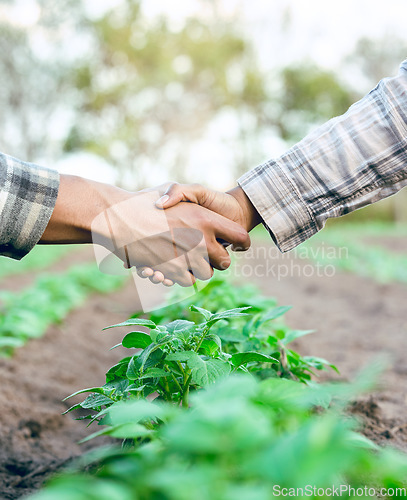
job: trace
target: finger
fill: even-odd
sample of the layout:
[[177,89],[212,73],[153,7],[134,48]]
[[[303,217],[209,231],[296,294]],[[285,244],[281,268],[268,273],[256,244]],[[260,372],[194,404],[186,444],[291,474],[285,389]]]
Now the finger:
[[143,275],[143,273],[145,269],[149,269],[150,268],[142,267],[137,267],[136,270],[137,274],[140,278],[144,278],[147,277]]
[[[146,276],[142,273],[144,272],[148,273],[152,278],[154,272],[151,268],[145,267],[141,267],[143,268],[138,268],[137,271],[138,276],[144,279],[145,279],[149,276]],[[163,285],[167,287],[170,287],[174,285],[174,283],[171,279],[165,278],[164,279],[162,282]]]
[[149,278],[153,276],[154,274],[154,270],[148,267],[145,267],[140,269],[140,272],[138,271],[139,276],[143,278]]
[[196,249],[190,256],[186,255],[186,257],[188,260],[188,266],[190,271],[197,279],[202,280],[209,280],[213,275],[213,268],[208,260],[206,243],[203,246],[203,252],[199,253]]
[[164,281],[165,277],[162,272],[158,271],[154,271],[154,274],[149,278],[152,283],[156,284],[161,283]]
[[155,202],[156,207],[161,209],[168,208],[175,205],[184,200],[184,196],[177,183],[173,183],[165,190],[164,194]]
[[243,227],[236,223],[218,214],[211,212],[213,220],[213,227],[216,237],[216,238],[220,238],[228,243],[232,244],[234,250],[238,249],[242,251],[249,250],[251,243],[250,237],[248,233]]
[[182,201],[187,201],[199,204],[204,205],[205,200],[210,192],[211,191],[201,185],[197,184],[182,185],[177,183],[173,183],[168,188],[160,199],[156,203],[157,207],[162,209],[171,207]]
[[220,243],[215,240],[213,240],[208,243],[207,247],[208,255],[210,261],[211,267],[220,270],[225,270],[229,268],[231,264],[231,259],[229,254],[225,248]]
[[174,278],[175,283],[176,283],[183,287],[187,287],[191,286],[196,282],[196,278],[189,272],[184,273],[186,274],[178,275],[177,278]]
[[165,277],[165,279],[178,284],[184,287],[192,286],[196,282],[196,278],[189,271],[189,263],[187,263],[185,259],[185,254],[169,262],[163,264],[158,267],[161,272]]

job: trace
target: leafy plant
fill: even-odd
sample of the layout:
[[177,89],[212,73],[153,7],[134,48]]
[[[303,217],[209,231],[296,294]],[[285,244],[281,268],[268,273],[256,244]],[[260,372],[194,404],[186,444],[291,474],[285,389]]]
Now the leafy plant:
[[0,355],[6,356],[12,354],[14,349],[24,345],[27,340],[41,336],[51,324],[59,323],[69,312],[82,303],[89,294],[93,292],[105,293],[114,290],[124,283],[123,276],[113,276],[102,274],[94,264],[87,264],[79,266],[74,266],[61,275],[44,275],[40,278],[30,287],[18,293],[2,291],[0,295],[1,304],[0,313]]
[[[227,321],[247,316],[247,307],[231,309],[223,312],[213,314],[209,311],[199,307],[191,306],[193,310],[203,316],[204,321],[198,324],[185,320],[176,320],[164,325],[157,325],[152,321],[134,317],[122,323],[107,328],[130,326],[141,326],[150,328],[149,334],[139,330],[128,333],[119,345],[131,349],[139,349],[133,356],[126,357],[106,373],[106,383],[103,387],[87,389],[73,395],[85,392],[92,392],[85,401],[68,409],[90,408],[99,412],[92,420],[101,418],[105,413],[101,406],[108,407],[121,399],[145,398],[156,392],[159,399],[189,407],[189,392],[209,385],[233,372],[240,371],[248,371],[258,364],[278,364],[278,360],[264,353],[249,351],[230,354],[223,352],[221,339],[210,330],[220,321]],[[106,423],[103,418],[100,423]]]
[[[287,380],[270,379],[260,383],[247,375],[232,376],[191,396],[192,410],[184,411],[166,402],[128,401],[115,405],[109,412],[112,425],[108,432],[114,436],[133,440],[143,436],[145,442],[136,448],[98,450],[77,464],[75,468],[53,479],[48,486],[29,500],[115,500],[188,500],[193,497],[202,500],[267,500],[285,492],[291,496],[304,496],[304,490],[310,498],[327,498],[332,495],[332,489],[347,485],[341,496],[352,499],[357,488],[380,491],[386,487],[389,498],[406,495],[407,458],[402,453],[389,449],[382,450],[356,432],[356,422],[330,410],[319,415],[311,410],[322,403],[326,408],[331,398],[338,396],[338,387],[308,386]],[[152,430],[145,425],[152,421],[159,421],[164,424]],[[325,496],[319,488],[326,488]],[[82,472],[85,465],[89,472]]]
[[[171,297],[171,305],[149,314],[149,319],[157,324],[178,318],[190,321],[195,321],[197,317],[196,308],[210,309],[214,313],[233,307],[250,307],[251,320],[244,316],[225,327],[224,322],[217,323],[211,331],[222,340],[222,350],[226,353],[233,354],[244,351],[260,351],[279,359],[278,369],[273,368],[267,371],[261,370],[261,376],[273,376],[277,374],[282,377],[297,379],[303,382],[309,381],[316,371],[329,367],[337,371],[336,367],[322,358],[311,356],[301,356],[288,346],[293,341],[302,336],[312,333],[312,330],[293,330],[287,327],[281,320],[285,313],[290,310],[292,306],[278,306],[275,299],[262,296],[256,287],[251,285],[241,286],[235,286],[226,280],[219,278],[213,280],[198,293],[192,297],[182,300],[184,291],[176,290]],[[138,312],[132,317],[141,317]]]
[[33,250],[20,261],[11,259],[6,257],[0,257],[0,278],[4,278],[11,275],[16,275],[47,268],[62,258],[67,254],[70,254],[74,251],[71,245],[37,245]]
[[400,225],[380,224],[374,223],[364,224],[346,224],[332,226],[322,233],[317,234],[310,240],[302,244],[299,250],[299,256],[302,248],[307,257],[323,265],[332,265],[339,269],[359,275],[371,278],[380,283],[400,282],[407,283],[407,258],[405,254],[395,252],[383,247],[378,243],[365,243],[371,238],[376,239],[389,237],[403,240],[407,234],[406,226]]
[[303,357],[286,346],[290,341],[310,332],[278,328],[275,332],[266,327],[269,323],[283,315],[290,307],[276,307],[265,313],[250,314],[251,306],[246,306],[213,313],[202,307],[191,305],[190,312],[203,318],[199,323],[179,318],[164,325],[158,325],[150,319],[132,318],[122,323],[108,327],[106,329],[125,326],[150,328],[149,333],[139,329],[129,332],[117,346],[138,350],[132,355],[124,358],[107,372],[105,384],[101,387],[83,389],[65,399],[84,393],[91,393],[84,401],[69,408],[66,413],[78,409],[92,410],[94,413],[79,417],[109,425],[106,409],[123,400],[147,398],[154,394],[157,399],[188,407],[190,392],[207,386],[236,372],[247,372],[261,379],[272,377],[289,378],[309,382],[311,369],[323,369],[327,362],[318,358]]

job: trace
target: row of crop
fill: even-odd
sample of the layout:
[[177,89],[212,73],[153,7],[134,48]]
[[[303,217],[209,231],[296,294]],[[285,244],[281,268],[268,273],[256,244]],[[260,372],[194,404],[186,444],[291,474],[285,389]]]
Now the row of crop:
[[288,329],[281,319],[288,308],[277,306],[273,300],[261,297],[251,288],[237,288],[220,281],[215,281],[193,299],[196,304],[176,303],[143,319],[136,316],[116,326],[131,328],[120,344],[129,350],[129,354],[107,372],[105,385],[75,392],[91,394],[67,411],[88,410],[88,414],[81,417],[104,426],[101,431],[94,433],[88,439],[104,434],[124,440],[123,446],[100,450],[84,457],[83,461],[50,482],[33,500],[135,500],[241,500],[267,500],[284,492],[292,496],[308,496],[312,498],[332,496],[332,490],[346,484],[351,489],[341,492],[345,498],[360,496],[360,489],[386,489],[387,496],[400,496],[407,474],[407,458],[394,450],[382,450],[355,431],[357,426],[343,411],[350,398],[369,386],[371,377],[362,377],[352,388],[345,384],[319,385],[310,380],[310,372],[330,365],[323,359],[301,356],[288,346],[291,341],[310,332]]
[[72,245],[60,245],[46,246],[42,245],[36,247],[26,256],[20,261],[19,261],[4,257],[0,257],[0,279],[4,278],[8,276],[17,275],[44,269],[48,267],[56,262],[69,253],[72,253],[73,249]]
[[61,322],[69,312],[81,305],[87,296],[93,292],[104,293],[112,291],[122,285],[124,281],[123,276],[113,276],[102,274],[94,263],[72,267],[62,274],[44,275],[35,281],[33,285],[17,293],[2,291],[0,295],[0,355],[11,355],[14,349],[23,345],[27,340],[42,336],[50,325]]
[[403,253],[391,250],[391,245],[387,243],[386,248],[380,245],[379,241],[387,242],[385,238],[389,238],[388,242],[405,239],[407,232],[406,226],[396,226],[376,224],[369,224],[362,226],[356,225],[332,227],[322,232],[301,246],[297,252],[323,265],[334,265],[336,268],[362,276],[370,278],[382,283],[395,282],[407,283],[407,256]]

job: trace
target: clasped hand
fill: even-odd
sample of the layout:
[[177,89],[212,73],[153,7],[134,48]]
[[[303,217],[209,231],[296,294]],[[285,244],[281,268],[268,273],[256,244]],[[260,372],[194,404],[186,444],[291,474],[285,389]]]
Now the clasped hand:
[[[225,244],[231,244],[234,249],[247,250],[250,245],[249,235],[239,219],[235,220],[231,217],[225,217],[214,211],[194,203],[178,203],[182,201],[190,201],[183,194],[181,201],[177,185],[172,185],[168,188],[163,187],[128,194],[125,198],[117,201],[101,212],[94,220],[92,226],[93,241],[100,244],[110,252],[121,258],[127,268],[135,266],[143,277],[150,277],[151,281],[169,286],[175,282],[183,286],[191,286],[196,279],[207,280],[213,275],[213,268],[224,270],[230,266],[230,257],[225,248]],[[158,198],[164,190],[168,197],[164,211],[162,203],[156,203]]]
[[[174,183],[156,188],[161,194],[160,198],[155,201],[155,206],[164,211],[167,216],[171,216],[171,210],[180,210],[186,217],[188,213],[188,220],[190,224],[196,215],[205,215],[207,223],[204,228],[206,232],[205,241],[209,241],[208,252],[210,264],[217,269],[226,269],[230,264],[230,258],[224,248],[220,249],[219,244],[214,241],[212,237],[221,238],[231,245],[233,250],[247,250],[251,244],[247,232],[254,228],[261,220],[256,210],[242,189],[238,187],[226,193],[215,191],[204,187],[198,184],[185,185]],[[171,286],[175,282],[186,286],[187,281],[191,284],[191,275],[201,279],[209,279],[212,275],[212,267],[208,268],[201,264],[194,269],[189,268],[189,275],[183,272],[181,281],[172,273],[167,271],[161,266],[138,266],[138,274],[144,278],[148,278],[154,283],[162,283],[167,286]],[[195,213],[196,205],[199,205],[207,211]],[[237,226],[246,233],[246,237],[237,233]],[[219,230],[223,223],[224,231],[220,235]],[[199,253],[198,248],[192,253]],[[181,202],[190,202],[188,205]],[[224,232],[227,227],[228,233]],[[203,274],[200,269],[205,270]],[[214,222],[215,226],[210,227]],[[189,236],[184,239],[189,240]]]

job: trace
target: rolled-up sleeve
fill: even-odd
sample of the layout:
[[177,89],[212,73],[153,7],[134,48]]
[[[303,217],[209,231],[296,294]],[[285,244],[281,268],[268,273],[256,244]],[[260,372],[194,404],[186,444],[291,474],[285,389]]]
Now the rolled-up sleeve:
[[278,159],[268,161],[243,175],[238,182],[256,208],[280,250],[285,251],[290,250],[323,228],[328,218],[340,216],[396,193],[407,184],[407,60],[402,63],[398,76],[384,79],[368,94],[352,106],[344,115],[334,118],[315,130]]
[[58,193],[59,183],[59,172],[31,163],[27,163],[7,155],[0,153],[0,255],[11,257],[15,259],[20,259],[29,252],[40,239],[49,221],[53,211]]

